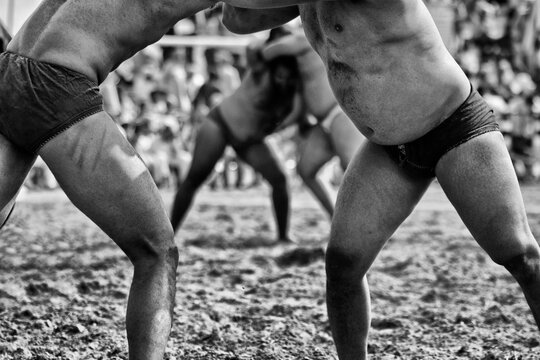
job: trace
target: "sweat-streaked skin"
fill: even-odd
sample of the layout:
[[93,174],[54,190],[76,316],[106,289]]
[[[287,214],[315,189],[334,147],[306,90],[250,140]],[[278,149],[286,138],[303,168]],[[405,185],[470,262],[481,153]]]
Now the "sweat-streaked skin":
[[[469,95],[470,83],[444,45],[432,18],[422,0],[360,0],[320,1],[304,4],[292,0],[286,8],[257,10],[224,5],[223,23],[234,32],[247,33],[284,23],[300,15],[307,38],[324,63],[334,93],[340,104],[359,130],[368,138],[349,166],[338,196],[326,258],[327,280],[327,303],[332,332],[340,359],[367,359],[367,338],[370,321],[369,292],[365,275],[381,249],[400,224],[408,217],[432,180],[408,175],[389,157],[381,145],[398,145],[415,140],[437,126],[457,109]],[[540,325],[540,249],[529,228],[518,182],[502,134],[493,130],[478,136],[452,149],[441,158],[435,168],[436,177],[475,239],[496,263],[503,265],[520,284],[537,324]],[[244,0],[243,7],[264,8],[257,0]]]
[[[130,359],[162,359],[171,327],[174,302],[178,251],[173,238],[173,231],[159,193],[146,167],[106,112],[99,112],[77,123],[45,144],[38,153],[45,161],[72,202],[117,243],[134,265],[134,274],[128,302],[126,323]],[[186,0],[181,2],[170,0],[43,0],[9,44],[7,50],[22,56],[43,62],[61,65],[78,72],[99,84],[115,67],[138,51],[157,40],[173,25],[181,19],[216,4],[211,0]],[[36,156],[25,152],[0,135],[0,225],[4,221]]]

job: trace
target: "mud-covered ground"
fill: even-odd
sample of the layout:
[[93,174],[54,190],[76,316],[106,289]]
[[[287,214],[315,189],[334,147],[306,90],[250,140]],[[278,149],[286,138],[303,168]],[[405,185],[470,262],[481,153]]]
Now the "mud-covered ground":
[[[294,246],[275,245],[274,226],[266,187],[244,191],[202,190],[177,240],[181,251],[175,320],[166,356],[169,359],[336,359],[325,308],[324,249],[328,236],[330,222],[305,190],[295,190],[293,194],[292,235],[299,243]],[[438,187],[434,185],[418,208],[384,248],[369,276],[372,297],[373,315],[370,350],[373,359],[540,359],[540,336],[518,287],[504,269],[497,266],[479,249]],[[0,359],[123,359],[127,358],[124,328],[124,313],[132,269],[127,259],[106,236],[70,204],[60,192],[23,193],[12,220],[0,235]],[[540,187],[523,186],[533,232],[540,237]],[[164,192],[164,198],[168,205],[173,194]]]

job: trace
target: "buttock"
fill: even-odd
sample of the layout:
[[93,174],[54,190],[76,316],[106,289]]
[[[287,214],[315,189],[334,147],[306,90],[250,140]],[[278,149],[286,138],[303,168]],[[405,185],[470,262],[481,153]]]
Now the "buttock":
[[80,121],[103,110],[103,103],[98,84],[85,76],[75,71],[59,65],[42,62],[10,52],[0,53],[0,81],[2,88],[0,95],[0,133],[13,143],[28,152],[36,154],[41,147],[56,136]]
[[442,156],[456,147],[476,137],[488,132],[499,130],[493,111],[479,93],[472,89],[470,95],[456,111],[439,125],[423,136],[411,142],[399,145],[383,146],[390,157],[403,169],[411,175],[428,178],[435,178],[435,167]]

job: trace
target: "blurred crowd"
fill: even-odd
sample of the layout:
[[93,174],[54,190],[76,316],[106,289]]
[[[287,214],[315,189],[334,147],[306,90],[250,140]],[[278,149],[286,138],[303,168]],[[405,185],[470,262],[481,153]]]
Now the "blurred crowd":
[[[175,187],[189,166],[194,137],[203,116],[224,97],[236,89],[245,70],[245,48],[241,44],[231,47],[209,46],[150,46],[122,64],[101,86],[106,109],[120,126],[149,168],[159,187]],[[517,173],[521,180],[540,180],[540,53],[540,5],[538,0],[425,0],[430,8],[445,8],[444,19],[438,18],[440,12],[434,13],[435,22],[451,20],[451,36],[445,38],[447,45],[470,79],[494,109],[498,117],[512,155]],[[224,157],[218,164],[210,183],[211,187],[222,186],[248,187],[259,184],[259,177],[237,159],[232,149],[228,149]],[[197,36],[233,36],[221,25],[219,7],[180,22],[170,31],[168,35]],[[288,129],[269,138],[288,169],[295,169],[294,143],[295,129]],[[29,179],[29,186],[50,188],[57,186],[43,164],[38,163]]]
[[446,6],[452,9],[454,37],[447,40],[455,57],[471,81],[496,112],[514,162],[516,171],[521,180],[540,180],[540,92],[538,88],[540,81],[540,5],[538,0],[427,0],[428,5],[437,6]]

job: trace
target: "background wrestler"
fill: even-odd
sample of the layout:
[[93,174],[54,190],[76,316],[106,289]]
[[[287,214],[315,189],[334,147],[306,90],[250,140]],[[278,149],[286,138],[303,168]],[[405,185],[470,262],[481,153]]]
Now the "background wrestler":
[[[372,0],[316,1],[275,10],[252,11],[225,5],[223,22],[235,32],[249,32],[283,23],[300,14],[307,37],[325,64],[332,88],[341,106],[368,140],[350,164],[339,192],[326,259],[327,281],[327,303],[332,332],[340,359],[365,359],[367,355],[367,338],[370,321],[370,299],[365,275],[384,244],[414,208],[435,176],[475,239],[496,263],[504,266],[519,283],[536,321],[540,325],[540,250],[529,228],[518,182],[504,141],[491,111],[477,92],[473,91],[467,78],[445,47],[431,16],[422,0]],[[272,0],[229,0],[230,5],[271,7]],[[284,5],[287,0],[277,0],[275,5]]]
[[[279,241],[289,241],[288,233],[289,217],[289,197],[286,177],[275,156],[263,139],[280,126],[294,122],[302,111],[301,99],[299,93],[300,82],[295,57],[277,57],[271,61],[265,62],[260,55],[262,44],[251,44],[247,50],[248,70],[239,87],[233,94],[227,97],[208,114],[197,133],[191,166],[185,179],[178,188],[171,213],[172,226],[177,231],[191,205],[194,195],[212,171],[217,161],[221,158],[227,145],[231,145],[241,159],[250,165],[266,179],[272,188],[272,198],[277,227]],[[271,38],[282,31],[274,29],[271,33]]]
[[310,45],[301,28],[292,33],[267,44],[262,51],[263,56],[267,61],[279,56],[296,56],[302,84],[302,96],[306,112],[314,116],[317,121],[317,125],[308,129],[299,146],[299,157],[297,167],[298,174],[332,218],[334,210],[334,201],[320,180],[317,175],[322,166],[335,156],[339,158],[341,167],[344,171],[362,142],[363,137],[338,104],[330,86],[323,62]]
[[214,4],[213,0],[186,0],[181,2],[166,0],[99,0],[87,1],[65,0],[43,0],[10,43],[6,52],[0,55],[0,225],[4,222],[12,208],[17,194],[37,155],[43,158],[72,202],[112,238],[126,254],[134,265],[134,274],[128,301],[126,323],[130,359],[162,359],[171,327],[178,254],[173,238],[173,231],[157,189],[147,169],[109,116],[104,112],[98,86],[116,66],[143,48],[159,39],[168,29],[180,20]]

